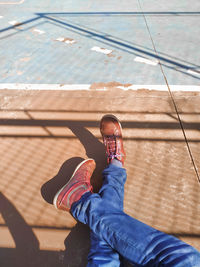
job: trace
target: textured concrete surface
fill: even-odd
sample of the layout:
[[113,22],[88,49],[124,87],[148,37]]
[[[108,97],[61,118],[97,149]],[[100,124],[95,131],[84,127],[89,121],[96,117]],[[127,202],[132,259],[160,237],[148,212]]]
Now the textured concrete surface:
[[[191,3],[185,0],[181,1],[175,0],[171,2],[150,0],[146,1],[120,1],[94,1],[88,0],[84,2],[80,0],[63,2],[57,0],[53,1],[26,0],[19,4],[11,5],[0,4],[0,79],[1,83],[40,83],[91,84],[95,82],[106,82],[115,81],[123,83],[140,84],[164,84],[164,79],[157,61],[159,60],[170,84],[183,85],[199,85],[200,74],[199,57],[200,29],[200,1],[196,0]],[[108,49],[113,52],[109,55],[90,50],[96,46],[102,48]],[[61,37],[65,41],[55,41]],[[74,43],[67,42],[73,39]]]
[[[1,266],[85,266],[89,245],[89,232],[88,228],[75,222],[71,215],[57,210],[52,206],[52,200],[55,193],[70,177],[76,165],[84,158],[93,157],[98,165],[92,179],[96,192],[101,185],[101,172],[105,165],[105,153],[99,130],[99,122],[102,116],[107,113],[113,113],[121,119],[124,132],[125,147],[127,154],[126,166],[128,177],[125,189],[125,211],[132,216],[163,231],[177,236],[200,250],[200,188],[174,108],[167,92],[161,92],[142,90],[133,92],[120,90],[113,87],[106,92],[93,90],[89,91],[56,92],[42,91],[2,91],[0,100],[1,106],[0,118],[1,166],[1,180],[0,187],[1,191],[0,244],[0,258]],[[200,133],[199,108],[200,93],[184,93],[178,92],[174,94],[196,165],[200,168],[199,155]]]

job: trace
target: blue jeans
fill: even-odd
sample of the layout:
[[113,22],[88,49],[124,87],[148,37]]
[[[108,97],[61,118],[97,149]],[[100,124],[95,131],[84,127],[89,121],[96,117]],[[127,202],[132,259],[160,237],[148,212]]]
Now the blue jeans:
[[91,250],[89,256],[89,266],[120,266],[120,255],[136,266],[149,266],[186,267],[200,267],[200,253],[195,249],[189,245],[174,237],[166,234],[155,229],[129,216],[123,212],[123,205],[124,185],[126,178],[126,173],[125,169],[110,165],[103,171],[104,179],[103,186],[98,194],[93,194],[89,192],[84,194],[81,199],[72,205],[71,212],[74,218],[90,227],[92,236]]
[[[126,175],[123,175],[125,170],[121,168],[118,168],[117,177],[115,177],[113,172],[117,167],[111,165],[103,171],[103,185],[99,192],[99,194],[104,201],[106,205],[112,204],[114,208],[119,209],[123,211],[124,194],[124,185],[126,181]],[[100,238],[91,230],[90,237],[91,246],[88,258],[88,262],[87,267],[92,267],[96,266],[101,267],[107,266],[112,267],[122,267],[121,258],[118,252],[112,249],[112,248],[107,242]],[[119,186],[117,185],[118,179],[119,174],[121,178]],[[121,174],[119,172],[121,170]]]

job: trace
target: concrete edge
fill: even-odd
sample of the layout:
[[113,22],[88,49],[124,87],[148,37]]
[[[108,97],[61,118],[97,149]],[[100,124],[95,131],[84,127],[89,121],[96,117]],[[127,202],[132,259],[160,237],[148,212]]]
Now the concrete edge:
[[[89,91],[106,91],[113,88],[121,89],[125,91],[130,90],[138,90],[143,89],[147,90],[168,91],[168,89],[167,85],[128,85],[130,86],[124,85],[124,86],[120,84],[120,85],[107,86],[107,84],[102,85],[97,87],[96,88],[91,85],[93,84],[35,84],[13,83],[0,83],[0,90],[50,90],[57,91],[55,90],[68,91],[86,90]],[[200,86],[192,85],[169,85],[171,91],[176,91],[195,92],[200,92]]]

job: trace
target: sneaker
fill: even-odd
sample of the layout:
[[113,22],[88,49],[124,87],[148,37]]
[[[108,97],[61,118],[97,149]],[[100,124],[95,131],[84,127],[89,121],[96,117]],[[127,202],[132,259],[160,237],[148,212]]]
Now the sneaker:
[[108,114],[108,115],[103,116],[100,123],[100,131],[102,135],[104,144],[106,148],[107,159],[107,163],[110,164],[113,159],[117,159],[118,160],[124,165],[124,161],[126,156],[123,146],[122,133],[122,128],[120,123],[118,119],[113,115]]
[[62,210],[69,211],[73,203],[77,201],[81,198],[84,193],[88,192],[92,192],[92,186],[90,183],[90,179],[96,166],[95,160],[91,159],[87,159],[83,161],[78,165],[69,181],[57,192],[54,198],[53,203],[56,208]]

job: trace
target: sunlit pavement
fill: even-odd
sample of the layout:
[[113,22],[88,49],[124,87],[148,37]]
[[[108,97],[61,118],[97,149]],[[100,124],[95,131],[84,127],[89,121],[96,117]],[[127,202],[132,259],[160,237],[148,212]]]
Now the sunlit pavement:
[[[94,158],[97,164],[97,169],[92,179],[96,191],[101,184],[101,172],[105,165],[105,153],[99,130],[99,120],[104,113],[113,113],[118,116],[124,129],[124,137],[127,156],[126,165],[128,176],[125,191],[125,209],[128,214],[163,231],[176,235],[199,249],[200,221],[200,188],[186,145],[182,131],[176,115],[167,92],[149,91],[125,91],[114,88],[106,92],[90,91],[57,92],[41,91],[4,91],[1,100],[1,124],[0,128],[1,140],[1,237],[0,244],[1,261],[7,266],[12,266],[15,255],[20,266],[25,266],[30,259],[33,266],[61,266],[68,263],[68,266],[82,266],[86,261],[89,245],[89,233],[87,228],[76,223],[69,214],[56,210],[51,203],[55,193],[70,177],[76,165],[84,158],[90,157]],[[199,109],[200,93],[175,93],[177,104],[181,109],[180,114],[196,165],[200,167],[199,156]],[[22,258],[21,254],[29,256]]]
[[[101,186],[101,172],[105,166],[105,152],[99,130],[99,121],[104,114],[113,113],[121,120],[127,157],[126,165],[128,177],[125,189],[125,211],[130,215],[158,229],[177,236],[200,250],[200,185],[198,181],[200,165],[199,155],[200,147],[200,99],[198,70],[199,20],[199,2],[194,0],[192,6],[176,1],[166,6],[165,2],[150,1],[146,4],[133,1],[131,8],[129,1],[124,1],[118,5],[113,1],[104,4],[90,1],[70,1],[64,4],[56,1],[52,4],[46,1],[46,7],[38,1],[3,1],[11,4],[6,5],[0,0],[1,25],[0,40],[0,78],[0,128],[1,158],[0,171],[1,177],[0,214],[0,266],[58,266],[81,267],[86,265],[89,246],[89,229],[85,226],[77,223],[69,214],[56,210],[51,203],[55,193],[70,177],[77,164],[83,159],[90,157],[95,159],[97,167],[92,179],[95,191]],[[176,88],[171,99],[164,79],[165,74],[171,89]],[[156,49],[156,53],[147,28],[148,24]],[[27,22],[13,27],[9,22]],[[140,85],[139,90],[130,90],[135,84]],[[108,50],[92,50],[95,47],[104,48]],[[162,72],[157,59],[162,63]],[[181,91],[184,87],[188,86],[186,91]]]

